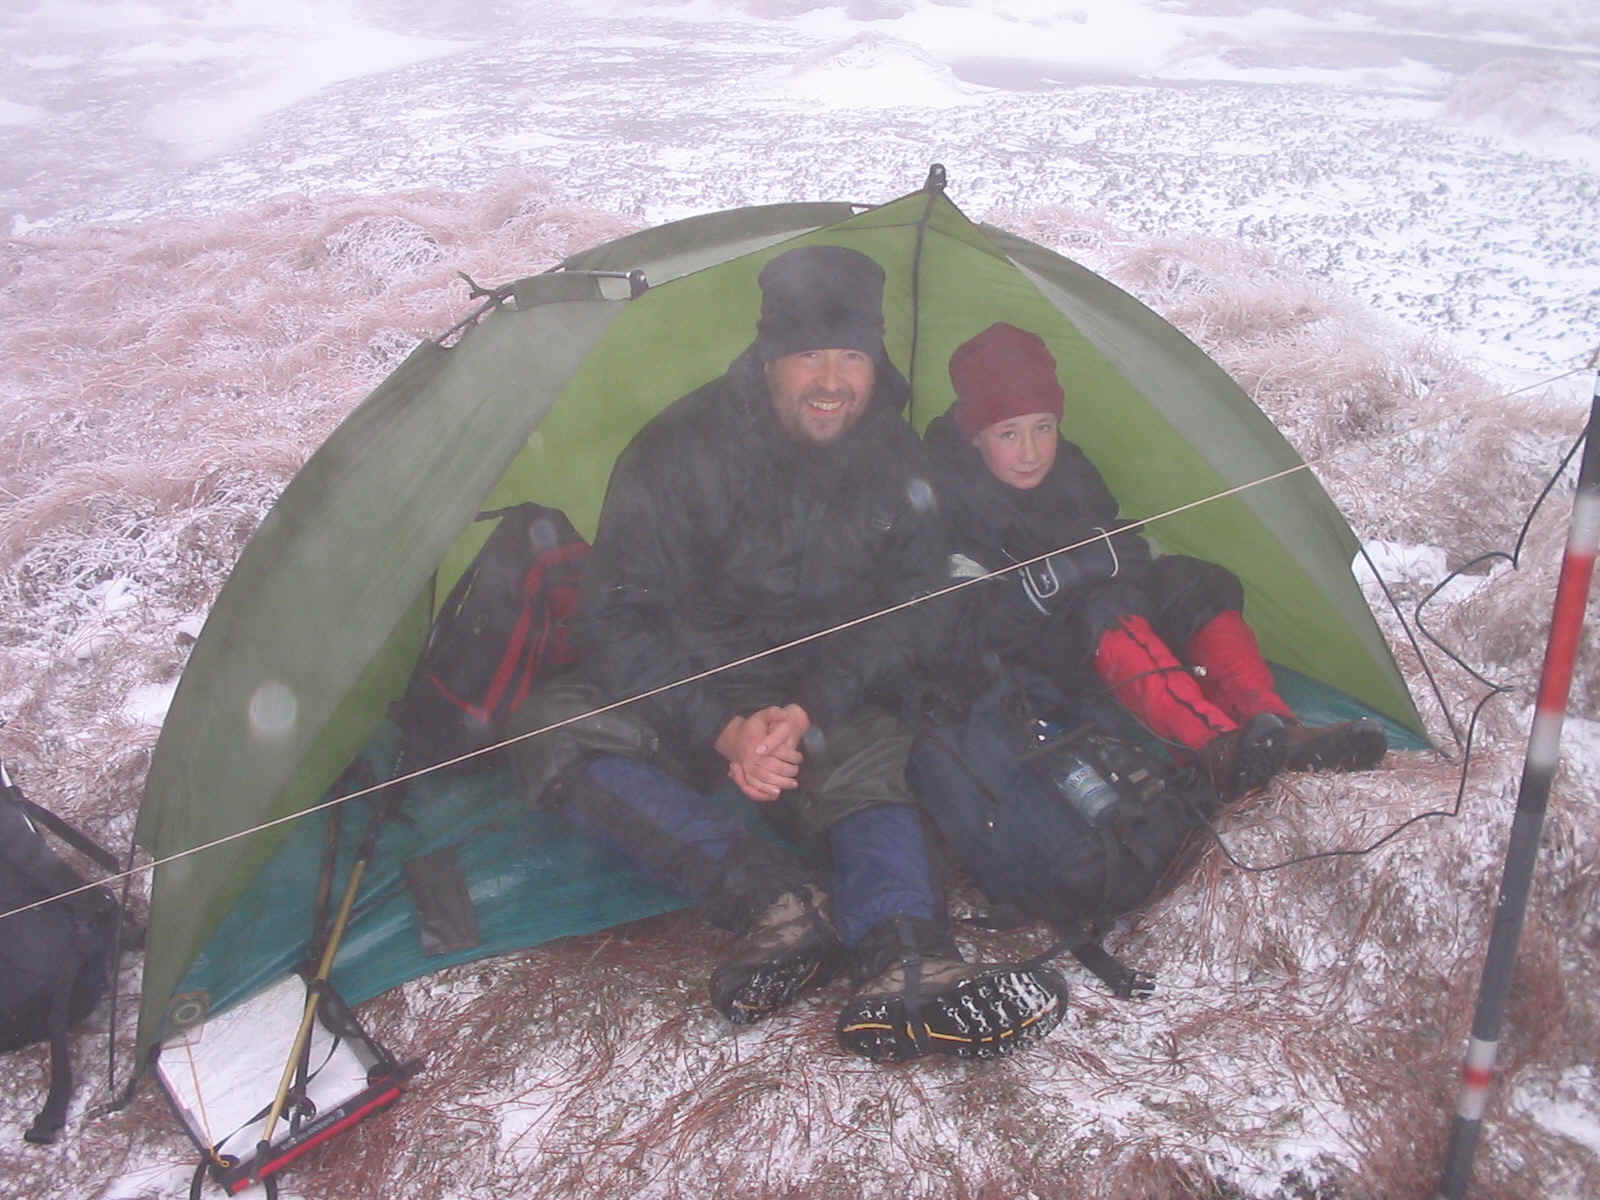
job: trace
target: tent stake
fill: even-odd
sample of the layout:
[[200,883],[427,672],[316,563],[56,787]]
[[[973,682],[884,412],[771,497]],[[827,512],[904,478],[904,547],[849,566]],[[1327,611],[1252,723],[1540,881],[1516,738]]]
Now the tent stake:
[[1522,924],[1551,784],[1558,762],[1558,750],[1600,534],[1600,381],[1598,377],[1585,434],[1585,443],[1530,736],[1489,945],[1486,952],[1472,1031],[1463,1066],[1463,1082],[1449,1138],[1438,1195],[1441,1200],[1461,1200],[1465,1196],[1493,1073]]

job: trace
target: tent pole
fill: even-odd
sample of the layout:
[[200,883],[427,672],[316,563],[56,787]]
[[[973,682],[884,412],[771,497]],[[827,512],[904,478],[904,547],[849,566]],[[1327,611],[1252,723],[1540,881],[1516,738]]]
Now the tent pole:
[[1490,1086],[1549,792],[1558,761],[1558,750],[1600,534],[1600,380],[1597,376],[1566,547],[1559,579],[1531,732],[1489,945],[1486,952],[1472,1030],[1463,1066],[1463,1078],[1456,1114],[1452,1123],[1438,1195],[1441,1200],[1461,1200],[1465,1196]]
[[935,198],[945,193],[946,173],[942,164],[933,163],[922,189],[927,197],[921,215],[916,224],[916,234],[911,275],[912,308],[911,319],[911,344],[908,362],[907,379],[911,387],[911,397],[906,415],[915,425],[916,411],[916,379],[920,322],[920,296],[923,267],[923,253],[928,223]]

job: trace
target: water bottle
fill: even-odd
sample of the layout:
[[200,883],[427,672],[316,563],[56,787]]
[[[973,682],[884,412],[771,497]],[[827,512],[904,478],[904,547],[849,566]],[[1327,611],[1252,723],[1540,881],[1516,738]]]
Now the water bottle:
[[1068,755],[1051,773],[1052,781],[1058,790],[1092,826],[1099,826],[1118,797],[1116,789],[1088,762],[1074,755]]

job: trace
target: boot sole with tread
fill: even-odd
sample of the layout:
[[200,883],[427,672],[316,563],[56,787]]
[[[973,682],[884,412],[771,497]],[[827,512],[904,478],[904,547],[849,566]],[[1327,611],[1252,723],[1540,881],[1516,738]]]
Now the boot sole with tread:
[[976,968],[970,976],[922,998],[915,1013],[909,1012],[905,994],[855,996],[844,1008],[837,1023],[841,1046],[876,1062],[897,1063],[934,1053],[964,1058],[993,1058],[1007,1056],[1043,1038],[1061,1021],[1066,1011],[1067,982],[1059,972],[1047,967],[1000,966]]

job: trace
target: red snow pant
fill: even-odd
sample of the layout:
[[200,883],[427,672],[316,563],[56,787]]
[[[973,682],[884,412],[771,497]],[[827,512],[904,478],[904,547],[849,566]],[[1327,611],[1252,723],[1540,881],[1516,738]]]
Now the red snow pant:
[[1280,694],[1253,632],[1242,616],[1243,593],[1237,577],[1219,565],[1183,556],[1164,556],[1153,562],[1146,591],[1154,620],[1138,612],[1120,615],[1098,634],[1093,659],[1096,673],[1135,717],[1160,738],[1197,750],[1264,711],[1293,721],[1294,714]]

